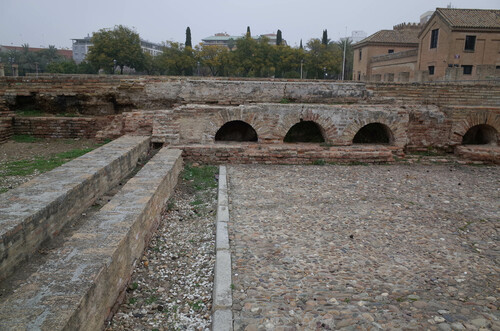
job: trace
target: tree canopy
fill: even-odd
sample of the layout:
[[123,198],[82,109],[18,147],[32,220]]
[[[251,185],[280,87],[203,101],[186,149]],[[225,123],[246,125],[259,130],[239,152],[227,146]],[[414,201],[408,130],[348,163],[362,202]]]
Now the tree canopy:
[[276,45],[282,45],[282,34],[281,30],[278,29],[277,32]]
[[120,73],[123,73],[124,66],[138,70],[142,70],[145,63],[145,57],[141,47],[140,39],[138,34],[132,30],[122,25],[118,25],[112,30],[106,29],[102,29],[93,34],[91,41],[93,46],[89,47],[89,52],[86,58],[89,63],[98,68],[102,69],[108,73],[114,73],[115,69],[120,67]]
[[186,32],[186,37],[185,46],[188,47],[192,47],[191,34],[191,32],[190,27],[187,27]]

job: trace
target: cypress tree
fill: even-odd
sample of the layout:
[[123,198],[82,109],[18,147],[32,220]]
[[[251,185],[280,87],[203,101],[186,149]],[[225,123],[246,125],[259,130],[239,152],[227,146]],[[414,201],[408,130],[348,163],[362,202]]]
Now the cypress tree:
[[187,27],[186,32],[186,36],[185,47],[191,47],[192,49],[191,34],[190,27]]
[[323,31],[322,44],[324,45],[328,45],[328,40],[327,31],[326,29],[324,30]]
[[277,32],[276,45],[282,45],[282,34],[281,30],[278,29]]
[[299,48],[302,49],[303,49],[302,39],[300,39],[300,44]]
[[250,28],[248,25],[247,28],[246,37],[250,38],[251,36]]

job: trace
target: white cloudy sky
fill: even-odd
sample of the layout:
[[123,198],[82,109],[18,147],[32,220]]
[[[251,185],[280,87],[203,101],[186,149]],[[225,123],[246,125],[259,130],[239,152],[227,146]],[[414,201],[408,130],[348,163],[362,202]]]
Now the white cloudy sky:
[[297,45],[302,38],[304,43],[311,38],[321,38],[323,29],[327,29],[329,38],[337,40],[354,30],[363,30],[369,35],[381,29],[391,29],[393,25],[405,22],[417,22],[421,14],[437,7],[445,7],[449,4],[456,8],[500,9],[500,0],[385,0],[381,1],[369,0],[346,0],[342,1],[324,0],[168,0],[0,0],[0,45],[19,45],[26,43],[33,47],[53,45],[70,48],[72,38],[81,38],[102,28],[112,27],[119,24],[135,28],[142,38],[155,42],[160,42],[168,40],[184,42],[186,26],[191,27],[193,44],[199,43],[201,39],[219,32],[226,32],[232,35],[242,35],[250,25],[252,35],[272,33],[280,28],[289,45]]

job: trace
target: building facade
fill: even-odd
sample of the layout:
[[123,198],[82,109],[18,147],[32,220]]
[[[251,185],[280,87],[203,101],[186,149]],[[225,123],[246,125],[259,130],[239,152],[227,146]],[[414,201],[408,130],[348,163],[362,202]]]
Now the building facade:
[[500,76],[500,10],[459,9],[443,8],[438,8],[419,34],[418,74],[422,78],[419,80],[432,81],[481,80]]
[[[202,39],[202,44],[206,46],[224,46],[230,49],[235,49],[235,44],[237,40],[245,37],[244,35],[238,36],[232,36],[226,33],[216,33],[215,35],[207,37]],[[253,39],[258,40],[263,37],[267,37],[269,45],[276,45],[277,35],[273,33],[271,34],[265,34],[257,36],[252,36]],[[283,39],[282,42],[283,45],[287,45],[286,40]]]
[[500,79],[500,10],[459,9],[445,8],[438,8],[430,16],[428,12],[421,16],[421,24],[402,24],[395,26],[393,30],[382,30],[353,45],[354,53],[354,81],[412,82],[478,80]]
[[[353,80],[358,81],[373,81],[375,80],[382,81],[384,76],[390,81],[394,81],[393,77],[397,77],[400,72],[408,73],[415,69],[416,61],[412,59],[414,55],[410,55],[411,59],[407,59],[401,60],[401,53],[406,54],[405,52],[418,48],[418,34],[421,27],[417,24],[401,24],[396,26],[391,30],[382,30],[372,35],[353,45],[354,56],[353,67]],[[387,67],[393,57],[398,57],[398,73],[391,72]]]

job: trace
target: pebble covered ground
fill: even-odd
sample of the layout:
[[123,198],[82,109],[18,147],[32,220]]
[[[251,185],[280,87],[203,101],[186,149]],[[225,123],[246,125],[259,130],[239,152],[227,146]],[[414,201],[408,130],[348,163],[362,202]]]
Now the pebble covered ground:
[[228,167],[230,214],[229,230],[232,254],[233,310],[235,330],[376,330],[380,329],[421,330],[500,330],[499,310],[500,272],[499,232],[500,228],[500,167],[489,166],[437,165],[399,165],[386,166],[281,166],[241,165]]
[[159,226],[145,252],[135,269],[123,303],[106,330],[210,330],[213,283],[213,272],[215,260],[215,223],[217,196],[216,179],[214,174],[205,180],[211,181],[209,187],[200,188],[193,184],[183,173],[172,199],[168,203]]

